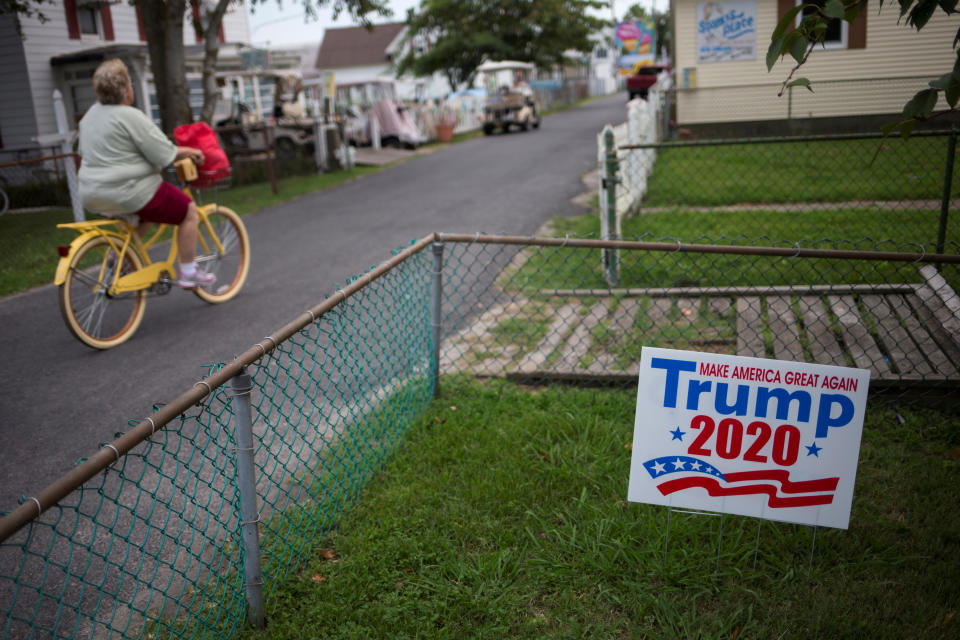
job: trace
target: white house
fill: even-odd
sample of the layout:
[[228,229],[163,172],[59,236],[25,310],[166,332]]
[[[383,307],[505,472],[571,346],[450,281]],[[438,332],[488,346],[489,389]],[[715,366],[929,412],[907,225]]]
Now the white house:
[[[98,0],[55,0],[39,6],[49,21],[0,14],[0,86],[4,87],[0,101],[0,159],[16,159],[17,152],[37,147],[36,138],[57,132],[52,97],[55,88],[63,94],[69,121],[74,122],[95,102],[91,79],[96,66],[106,58],[117,57],[127,62],[136,90],[136,106],[155,115],[155,99],[149,69],[145,35],[138,10],[125,2],[115,3]],[[224,18],[220,36],[222,44],[221,58],[240,60],[240,54],[248,45],[250,33],[245,2],[231,8]],[[198,62],[202,55],[202,48],[189,21],[185,20],[184,40],[193,63],[188,70],[192,104],[198,108],[202,101]],[[18,21],[23,37],[16,33]]]
[[315,69],[322,73],[332,73],[336,85],[348,85],[378,79],[391,79],[396,81],[397,97],[404,100],[430,98],[437,99],[445,97],[451,89],[444,76],[439,73],[427,78],[416,78],[408,76],[397,77],[394,64],[405,52],[405,46],[419,47],[424,45],[416,41],[405,45],[406,30],[403,23],[376,24],[369,30],[361,26],[326,29],[316,57]]

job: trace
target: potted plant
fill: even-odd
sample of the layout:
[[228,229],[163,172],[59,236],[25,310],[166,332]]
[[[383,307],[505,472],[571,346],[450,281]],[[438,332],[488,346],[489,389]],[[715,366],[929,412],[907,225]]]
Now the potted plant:
[[456,113],[450,108],[445,106],[439,112],[436,119],[436,138],[438,142],[450,142],[452,139],[457,120]]

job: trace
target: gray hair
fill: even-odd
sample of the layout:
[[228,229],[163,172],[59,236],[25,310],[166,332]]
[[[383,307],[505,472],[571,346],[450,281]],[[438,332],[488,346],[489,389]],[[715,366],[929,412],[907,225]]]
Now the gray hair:
[[126,65],[119,59],[108,59],[100,64],[93,76],[93,87],[100,103],[108,105],[123,104],[127,93],[127,87],[132,85]]

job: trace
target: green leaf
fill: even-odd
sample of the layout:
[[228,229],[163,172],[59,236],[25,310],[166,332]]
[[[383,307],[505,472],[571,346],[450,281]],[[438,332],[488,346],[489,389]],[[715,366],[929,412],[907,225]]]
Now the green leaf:
[[956,6],[959,0],[939,0],[939,4],[942,10],[949,15],[956,12]]
[[895,130],[901,126],[905,121],[896,121],[885,124],[881,127],[881,131],[884,137],[888,136]]
[[899,0],[900,8],[900,18],[907,14],[910,9],[910,6],[913,4],[914,0]]
[[942,75],[938,78],[929,82],[929,86],[935,89],[941,90],[945,90],[947,87],[953,74],[952,73],[948,73]]
[[960,99],[960,76],[956,73],[950,73],[950,80],[945,89],[945,97],[950,107],[955,109]]
[[917,124],[917,120],[913,119],[906,121],[902,124],[900,132],[902,138],[907,139]]
[[911,10],[908,23],[914,26],[919,31],[925,26],[934,12],[937,6],[937,0],[917,0],[916,6]]
[[828,0],[825,4],[823,12],[826,17],[834,19],[844,19],[846,10],[842,0]]
[[794,31],[790,36],[797,36],[788,43],[790,55],[791,54],[798,64],[802,63],[807,50],[807,40],[800,34]]
[[768,49],[766,56],[766,62],[769,73],[772,68],[781,54],[781,50],[787,36],[782,34],[780,37],[772,41]]
[[817,42],[824,42],[825,36],[828,26],[826,22],[820,22],[815,26],[813,30],[813,34]]
[[811,85],[810,80],[804,77],[800,77],[790,82],[787,86],[788,88],[796,86],[802,86],[807,88],[810,92],[814,92]]
[[909,119],[924,118],[928,116],[933,110],[936,104],[938,97],[938,91],[932,88],[917,92],[914,96],[905,106],[903,110],[904,117]]
[[796,15],[803,9],[802,4],[794,7],[787,11],[778,23],[771,37],[771,40],[775,40],[785,33],[795,23]]

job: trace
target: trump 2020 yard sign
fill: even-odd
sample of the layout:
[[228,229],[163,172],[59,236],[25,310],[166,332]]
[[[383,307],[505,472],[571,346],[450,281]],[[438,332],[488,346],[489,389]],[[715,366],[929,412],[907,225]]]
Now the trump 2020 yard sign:
[[868,370],[841,367],[644,347],[641,354],[636,415],[628,496],[629,501],[758,517],[765,519],[846,529],[849,522],[869,379]]

